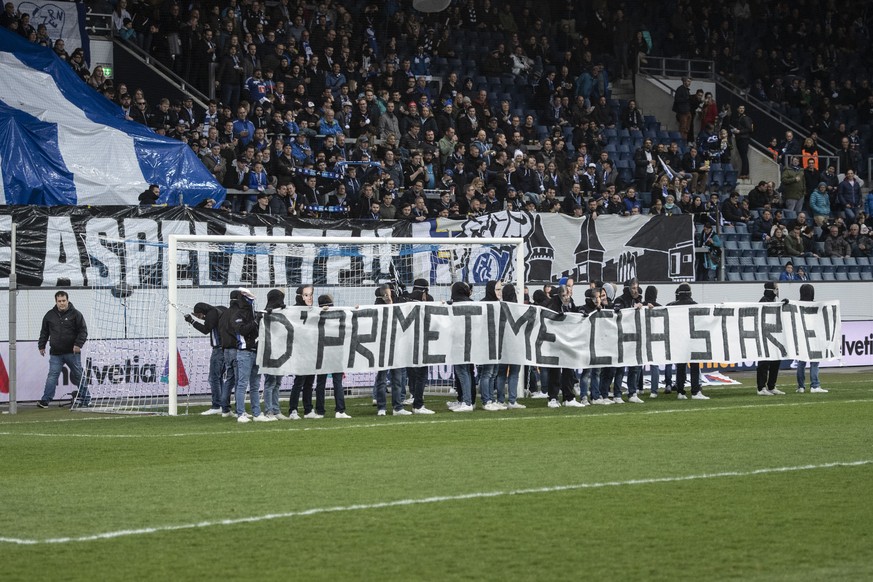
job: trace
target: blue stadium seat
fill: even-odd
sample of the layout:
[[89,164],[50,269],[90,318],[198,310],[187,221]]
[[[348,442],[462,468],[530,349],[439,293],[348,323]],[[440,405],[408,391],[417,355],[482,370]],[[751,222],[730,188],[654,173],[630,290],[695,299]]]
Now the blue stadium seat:
[[736,223],[733,225],[737,232],[737,233],[744,234],[748,234],[749,230],[748,231],[748,226],[744,223]]
[[744,272],[740,275],[742,276],[742,281],[755,281],[757,280],[756,273],[754,272]]
[[809,279],[812,281],[822,281],[822,276],[820,272],[816,271],[809,273]]
[[609,142],[604,148],[604,152],[605,151],[611,154],[614,154],[618,152],[617,145],[617,144],[613,142]]
[[621,129],[617,131],[617,133],[618,137],[623,139],[624,138],[628,138],[632,137],[628,129]]
[[669,133],[669,137],[671,141],[675,141],[679,143],[683,143],[686,141],[685,140],[681,133],[677,131],[670,131]]
[[853,281],[860,281],[864,279],[862,279],[862,275],[861,273],[856,271],[852,271],[847,274],[848,276],[848,280]]
[[740,281],[741,277],[739,273],[732,271],[728,270],[725,274],[726,276],[726,280],[729,281]]
[[766,270],[768,266],[768,257],[762,257],[754,256],[753,259],[753,263],[756,269]]
[[734,225],[730,224],[722,226],[722,233],[725,234],[732,234],[736,232]]
[[618,137],[618,132],[619,131],[614,128],[605,128],[602,133],[603,137],[609,140],[613,139]]
[[782,267],[782,261],[784,260],[778,257],[767,257],[766,262],[767,266],[770,267]]
[[835,274],[835,280],[838,281],[847,281],[849,280],[848,273],[844,271],[837,271]]
[[821,272],[822,280],[825,281],[835,281],[836,279],[836,274],[831,270],[825,270]]

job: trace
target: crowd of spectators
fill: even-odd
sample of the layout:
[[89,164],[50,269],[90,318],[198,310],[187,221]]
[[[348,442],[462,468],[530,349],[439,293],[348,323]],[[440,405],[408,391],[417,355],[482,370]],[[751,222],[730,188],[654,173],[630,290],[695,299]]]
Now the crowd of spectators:
[[[869,50],[865,18],[851,2],[832,0],[819,15],[778,2],[672,2],[669,9],[599,2],[586,9],[572,0],[532,3],[464,0],[437,14],[421,14],[402,2],[372,3],[229,0],[188,4],[116,1],[108,3],[113,33],[158,58],[203,91],[216,93],[203,112],[190,99],[174,102],[105,78],[101,66],[90,70],[79,47],[68,54],[62,40],[52,41],[7,3],[0,24],[55,50],[87,83],[120,105],[126,117],[189,144],[212,174],[233,193],[226,204],[233,210],[302,216],[347,215],[352,217],[424,220],[438,216],[471,216],[503,209],[566,213],[570,215],[694,213],[697,223],[748,222],[764,207],[811,215],[810,227],[844,223],[867,227],[873,201],[818,164],[817,139],[840,141],[839,175],[859,172],[868,147],[873,101],[862,60]],[[713,58],[718,73],[783,106],[789,115],[802,111],[809,136],[802,140],[790,134],[770,144],[775,157],[786,165],[782,183],[756,187],[747,198],[709,190],[708,168],[748,148],[742,112],[718,106],[710,94],[688,92],[688,114],[677,112],[684,135],[671,141],[647,139],[633,153],[633,173],[619,172],[603,133],[613,129],[641,131],[645,118],[632,99],[618,108],[610,98],[610,78],[627,78],[648,55]],[[480,47],[459,43],[467,34],[483,39]],[[748,176],[748,163],[742,158],[741,179]],[[824,181],[827,201],[816,193]]]

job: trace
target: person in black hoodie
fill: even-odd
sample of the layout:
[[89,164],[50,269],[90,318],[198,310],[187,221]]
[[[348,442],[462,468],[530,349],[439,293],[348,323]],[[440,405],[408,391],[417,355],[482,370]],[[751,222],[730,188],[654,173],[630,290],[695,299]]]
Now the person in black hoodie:
[[[392,415],[411,415],[412,413],[403,408],[404,402],[401,394],[405,373],[405,368],[401,369],[381,370],[377,372],[374,387],[374,396],[377,408],[377,416],[386,416],[386,404],[387,390],[390,383],[391,388],[392,402]],[[378,305],[389,305],[395,303],[393,286],[387,282],[377,287],[375,291],[376,299],[374,303]]]
[[[676,366],[676,382],[675,387],[677,391],[677,399],[682,400],[687,399],[684,387],[688,368],[690,368],[691,399],[708,400],[709,398],[702,393],[700,383],[700,368],[698,363],[678,363]],[[690,284],[684,283],[678,286],[675,293],[676,300],[668,304],[668,306],[683,305],[696,305],[697,303],[692,298],[692,290]]]
[[[407,368],[407,375],[409,380],[410,390],[413,400],[413,414],[433,414],[435,412],[425,407],[424,402],[424,392],[427,382],[428,366],[422,366],[420,367],[411,367]],[[425,279],[420,278],[414,280],[412,290],[408,297],[409,302],[433,302],[434,298],[429,293],[429,282]]]
[[[650,398],[657,398],[660,378],[660,369],[658,365],[650,364]],[[643,305],[649,308],[662,307],[657,301],[658,297],[658,288],[650,284],[646,289],[644,294]],[[673,365],[669,363],[664,365],[665,389],[665,393],[669,394],[672,390],[672,381]],[[640,391],[642,390],[642,386],[640,386]],[[642,374],[640,378],[642,382]]]
[[[558,401],[558,391],[562,392],[563,405],[567,407],[585,407],[582,403],[575,400],[573,389],[575,382],[575,370],[568,368],[555,368],[550,370],[548,375],[549,379],[548,389],[549,393],[549,401],[547,407],[552,408],[558,408],[562,405]],[[572,313],[572,300],[570,288],[564,284],[552,288],[552,297],[547,309],[562,315]]]
[[[238,423],[246,423],[252,420],[259,422],[267,422],[276,420],[261,413],[259,388],[260,378],[256,361],[259,321],[260,317],[256,315],[254,308],[255,296],[247,289],[240,288],[237,303],[237,309],[231,322],[231,327],[235,335],[237,343],[236,357],[237,379],[235,394],[236,415]],[[247,415],[245,409],[245,395],[248,390],[252,419]]]
[[[518,364],[499,364],[496,366],[497,372],[495,380],[498,403],[510,409],[525,409],[526,406],[517,402],[519,375],[522,367]],[[502,289],[501,300],[508,303],[518,303],[518,298],[514,284],[505,284]],[[508,395],[508,403],[507,405],[505,399]]]
[[[304,418],[315,419],[323,418],[323,415],[319,416],[313,409],[312,402],[312,393],[315,375],[296,375],[293,383],[289,401],[289,420],[300,420],[301,418],[297,410],[300,399],[301,390],[303,393]],[[296,291],[295,302],[296,307],[313,307],[314,289],[312,285],[305,284],[298,287]],[[322,400],[320,404],[316,401],[316,406],[324,411],[323,392],[322,393]]]
[[[334,394],[335,406],[335,418],[342,419],[349,419],[352,417],[345,412],[345,405],[343,381],[343,372],[330,373],[332,380],[332,386]],[[321,401],[324,402],[324,397],[326,390],[326,382],[328,374],[318,374],[316,377],[316,385],[317,403],[319,398],[318,394],[321,394]],[[327,293],[318,297],[318,307],[324,310],[334,307],[333,297]],[[318,412],[318,414],[325,414],[323,409]]]
[[[809,362],[810,374],[810,393],[828,393],[828,390],[821,387],[819,377],[819,362]],[[796,377],[798,386],[796,390],[799,394],[805,392],[805,370],[808,362],[798,359],[797,364]],[[814,288],[812,284],[807,283],[800,286],[800,301],[805,301],[810,302],[814,301]]]
[[[760,396],[784,395],[784,392],[776,388],[776,384],[781,363],[781,360],[759,360],[756,367],[757,385],[757,394]],[[769,303],[778,302],[778,284],[775,282],[767,282],[764,286],[764,296],[759,300],[763,303]]]
[[230,409],[230,392],[235,388],[237,381],[237,366],[236,361],[237,339],[232,327],[232,323],[238,309],[239,290],[233,290],[230,294],[229,306],[220,314],[218,325],[219,337],[224,359],[225,380],[222,386],[221,404],[223,418],[234,417],[237,415]]
[[[625,282],[622,295],[616,298],[613,307],[616,312],[632,309],[640,309],[642,306],[642,299],[640,292],[639,284],[636,278],[632,278]],[[627,366],[627,374],[626,378],[628,389],[628,402],[640,404],[645,402],[637,395],[640,384],[640,380],[642,372],[642,366]],[[618,368],[614,388],[613,403],[617,399],[621,400],[621,387],[620,374],[621,368]],[[628,313],[624,317],[632,318],[632,314]]]
[[[585,368],[580,378],[580,394],[583,403],[587,401],[591,404],[598,405],[612,405],[612,401],[603,397],[600,390],[600,384],[601,370],[597,368]],[[579,310],[586,318],[601,311],[601,289],[595,287],[586,289],[584,296],[584,304]]]
[[[453,370],[456,383],[456,390],[458,390],[458,400],[454,402],[450,401],[446,403],[452,412],[470,412],[474,410],[474,406],[472,401],[473,379],[473,364],[453,364]],[[454,282],[451,288],[451,303],[454,304],[472,301],[471,298],[472,291],[468,284],[462,281]]]
[[[209,336],[212,349],[209,366],[209,383],[211,391],[211,407],[200,415],[214,415],[222,413],[222,394],[224,370],[224,356],[218,328],[220,317],[226,308],[222,306],[214,306],[199,301],[194,307],[192,313],[185,315],[184,320],[201,333]],[[229,410],[229,402],[226,406]]]
[[[268,418],[274,418],[277,420],[287,420],[287,417],[281,414],[279,399],[279,391],[283,376],[279,375],[272,375],[264,374],[264,412]],[[272,289],[268,292],[265,312],[269,313],[277,309],[284,309],[286,306],[284,302],[285,296],[284,292],[278,289]]]
[[87,384],[82,382],[81,350],[88,337],[87,326],[83,315],[70,303],[67,292],[58,290],[55,294],[55,306],[44,315],[38,342],[39,354],[44,357],[46,345],[48,342],[50,357],[49,371],[45,384],[43,396],[37,403],[38,408],[46,408],[54,397],[58,380],[64,365],[69,367],[71,384],[78,387],[77,404],[88,406],[90,402]]
[[[493,364],[480,364],[478,368],[479,376],[479,388],[484,411],[498,411],[506,409],[506,405],[500,405],[494,400],[498,366]],[[500,281],[487,281],[485,292],[485,296],[482,301],[493,302],[500,301],[502,296],[503,283]]]

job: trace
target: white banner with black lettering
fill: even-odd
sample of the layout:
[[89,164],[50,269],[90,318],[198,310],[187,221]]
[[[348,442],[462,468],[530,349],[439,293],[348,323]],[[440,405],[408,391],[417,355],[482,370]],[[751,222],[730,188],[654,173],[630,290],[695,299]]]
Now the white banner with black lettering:
[[290,308],[265,314],[261,325],[258,358],[262,373],[282,375],[360,371],[445,364],[500,363],[575,368],[640,365],[651,363],[797,359],[818,361],[840,357],[840,302],[833,302],[739,303],[681,306],[598,312],[587,318],[579,314],[558,314],[539,307],[497,302],[443,304],[435,303],[410,303],[360,308],[335,308],[324,310],[309,308]]

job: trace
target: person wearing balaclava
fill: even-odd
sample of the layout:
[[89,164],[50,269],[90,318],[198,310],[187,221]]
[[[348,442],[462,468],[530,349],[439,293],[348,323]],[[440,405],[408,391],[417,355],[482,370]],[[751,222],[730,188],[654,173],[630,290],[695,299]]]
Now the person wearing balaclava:
[[[344,372],[337,372],[329,374],[318,374],[316,377],[316,410],[317,414],[324,415],[324,401],[326,389],[326,383],[328,375],[331,376],[334,395],[335,407],[335,418],[340,419],[349,419],[352,417],[346,413],[343,380]],[[317,303],[320,309],[324,310],[334,307],[334,301],[332,296],[328,294],[319,295]],[[322,408],[318,410],[318,403],[320,400]]]
[[[756,368],[757,394],[760,396],[784,395],[784,392],[776,388],[776,384],[781,363],[781,360],[758,360]],[[767,282],[764,286],[764,295],[759,301],[763,303],[771,303],[778,302],[779,293],[777,282]]]
[[[237,381],[235,391],[235,399],[237,422],[246,424],[252,420],[256,422],[267,422],[276,420],[261,413],[260,404],[260,377],[256,360],[259,320],[255,313],[254,304],[255,296],[247,289],[239,289],[239,296],[237,300],[238,308],[231,324],[237,339],[236,361],[237,373]],[[251,419],[245,412],[245,397],[248,391],[251,408]]]
[[[580,378],[580,396],[583,403],[588,402],[595,405],[611,405],[613,401],[602,397],[600,386],[601,370],[597,368],[589,368],[584,369]],[[579,310],[586,318],[596,314],[601,311],[601,288],[594,287],[585,290],[584,297],[584,303]]]
[[222,414],[222,380],[224,373],[224,354],[221,345],[220,332],[218,327],[221,315],[225,310],[225,306],[215,306],[202,302],[198,302],[191,313],[184,316],[185,321],[201,333],[209,336],[212,349],[209,364],[209,382],[211,394],[211,407],[200,414],[205,416]]
[[[688,399],[684,390],[688,368],[690,367],[691,398],[699,400],[708,400],[709,398],[702,393],[700,382],[700,368],[699,363],[694,363],[688,364],[683,362],[676,364],[676,382],[675,387],[677,391],[677,399],[682,400]],[[683,283],[678,286],[675,293],[676,300],[667,306],[690,305],[695,305],[698,303],[693,300],[691,287],[688,283]]]
[[[819,376],[819,362],[809,362],[810,378],[810,393],[828,393],[829,391],[821,387]],[[798,359],[797,364],[796,376],[797,380],[797,393],[805,393],[805,370],[808,362]],[[800,301],[806,301],[810,302],[814,301],[814,286],[807,283],[800,286]]]
[[[660,367],[651,363],[650,368],[650,398],[657,398],[660,379]],[[657,301],[658,297],[658,288],[652,285],[648,285],[645,290],[643,303],[647,308],[662,307]],[[672,387],[673,365],[667,362],[664,367],[665,394],[672,393]]]
[[[617,312],[626,311],[624,316],[632,319],[633,315],[627,310],[636,309],[642,308],[642,299],[639,284],[637,278],[633,278],[625,281],[622,294],[614,300],[613,308]],[[639,388],[642,371],[642,366],[627,366],[627,370],[628,402],[640,404],[644,403],[637,393]],[[613,403],[617,400],[621,400],[621,374],[622,368],[618,367],[616,373],[613,394]]]
[[[498,370],[498,366],[493,364],[481,364],[478,366],[480,394],[483,405],[483,409],[487,411],[499,411],[505,409],[505,405],[499,405],[495,399],[495,390]],[[485,296],[481,301],[492,302],[501,301],[503,284],[501,281],[492,280],[487,282],[485,292]]]
[[[455,386],[457,393],[457,400],[446,402],[449,409],[454,412],[472,412],[475,408],[473,398],[473,365],[466,363],[452,365],[455,379]],[[451,288],[451,302],[453,305],[471,301],[472,290],[468,284],[462,281],[456,281]]]
[[[508,409],[525,409],[526,406],[517,402],[518,385],[521,368],[520,364],[496,364],[497,372],[494,385],[496,389],[498,403]],[[502,302],[518,304],[518,299],[516,290],[514,284],[505,284],[502,289],[501,298]],[[508,396],[508,404],[506,399]]]
[[[274,418],[277,420],[287,420],[287,417],[281,413],[279,402],[279,391],[283,376],[279,375],[272,375],[264,374],[264,411],[268,418]],[[278,289],[271,289],[268,293],[265,309],[266,313],[270,313],[274,310],[283,309],[287,306],[284,304],[285,293]]]
[[[585,405],[575,399],[573,388],[575,381],[575,370],[571,368],[551,368],[548,374],[548,386],[549,400],[547,406],[551,408],[559,408],[562,404],[566,407],[584,407]],[[568,314],[574,312],[570,288],[566,285],[559,285],[552,288],[552,298],[547,308],[558,314]],[[559,402],[558,397],[559,390],[561,392],[563,403]]]
[[[288,418],[291,420],[300,420],[301,418],[314,419],[319,419],[324,417],[319,415],[313,410],[312,401],[312,394],[315,377],[314,375],[296,375],[293,382],[289,402],[289,414]],[[295,302],[295,307],[310,308],[313,306],[314,291],[313,285],[305,284],[300,286],[296,289]],[[297,409],[299,404],[301,391],[303,395],[304,417],[300,416]]]
[[[412,397],[413,414],[423,414],[428,415],[435,413],[424,406],[424,392],[427,382],[428,366],[418,366],[406,368],[410,390]],[[413,280],[413,287],[411,292],[408,296],[409,302],[433,302],[434,298],[429,293],[429,283],[427,279],[420,278]]]
[[219,337],[222,349],[224,361],[225,380],[222,386],[221,400],[222,418],[236,417],[235,412],[231,411],[230,402],[230,394],[235,388],[237,381],[236,353],[237,349],[237,339],[232,326],[238,307],[239,290],[233,290],[230,294],[229,306],[222,312],[218,323]]

